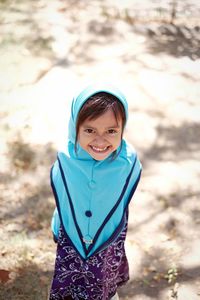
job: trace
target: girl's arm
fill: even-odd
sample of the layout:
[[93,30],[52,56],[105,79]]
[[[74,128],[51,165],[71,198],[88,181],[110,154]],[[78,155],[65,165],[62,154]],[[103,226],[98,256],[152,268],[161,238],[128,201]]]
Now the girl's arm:
[[58,240],[59,231],[60,225],[60,219],[59,217],[57,208],[55,208],[52,218],[51,224],[51,228],[53,235],[54,241],[57,242]]

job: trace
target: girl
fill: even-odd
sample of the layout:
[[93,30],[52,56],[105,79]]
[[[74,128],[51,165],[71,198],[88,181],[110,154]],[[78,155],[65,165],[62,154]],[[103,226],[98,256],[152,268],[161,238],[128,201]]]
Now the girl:
[[49,300],[56,300],[79,299],[98,300],[118,299],[117,288],[129,279],[128,263],[125,252],[124,245],[127,230],[128,212],[128,205],[135,191],[140,178],[141,170],[141,165],[134,150],[122,138],[128,115],[128,109],[127,102],[123,94],[116,87],[104,85],[92,85],[83,90],[77,97],[73,99],[69,124],[69,134],[66,152],[59,152],[56,161],[51,170],[51,184],[56,202],[56,207],[52,220],[52,229],[55,241],[58,243],[54,275]]

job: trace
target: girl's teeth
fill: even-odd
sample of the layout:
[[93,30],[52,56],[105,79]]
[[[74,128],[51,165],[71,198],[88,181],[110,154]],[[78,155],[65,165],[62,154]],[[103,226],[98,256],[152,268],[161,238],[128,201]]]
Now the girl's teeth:
[[92,148],[96,151],[97,151],[101,152],[106,150],[107,148],[108,147],[103,148],[99,148],[92,146]]

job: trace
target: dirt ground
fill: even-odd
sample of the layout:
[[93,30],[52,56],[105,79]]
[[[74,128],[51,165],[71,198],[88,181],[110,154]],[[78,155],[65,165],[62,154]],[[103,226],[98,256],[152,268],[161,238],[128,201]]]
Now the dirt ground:
[[200,5],[195,1],[177,1],[178,5],[176,18],[171,19],[171,5],[166,1],[120,1],[68,1],[0,1],[0,58],[0,123],[0,155],[1,159],[0,180],[0,300],[47,300],[54,264],[56,246],[53,242],[50,229],[50,220],[55,204],[49,184],[49,171],[59,149],[65,147],[67,136],[67,123],[72,95],[83,86],[94,80],[102,80],[111,82],[119,86],[128,97],[130,114],[125,134],[126,138],[134,145],[143,164],[143,172],[140,184],[130,206],[129,228],[126,246],[130,267],[130,282],[119,290],[120,299],[125,300],[200,300],[200,208],[199,204],[200,188],[199,182],[200,168],[200,30],[198,23]]

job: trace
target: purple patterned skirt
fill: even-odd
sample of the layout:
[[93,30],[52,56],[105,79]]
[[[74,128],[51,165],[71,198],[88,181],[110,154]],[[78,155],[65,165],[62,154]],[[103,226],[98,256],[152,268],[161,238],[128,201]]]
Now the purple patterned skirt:
[[56,257],[54,274],[50,294],[49,300],[58,300],[73,299],[77,300],[81,299],[94,300],[109,300],[114,296],[117,290],[117,287],[128,281],[129,277],[129,269],[124,247],[127,230],[127,221],[125,227],[117,239],[110,245],[107,248],[92,256],[86,261],[82,259],[68,239],[65,236],[62,227],[60,229],[57,248],[57,253]]

